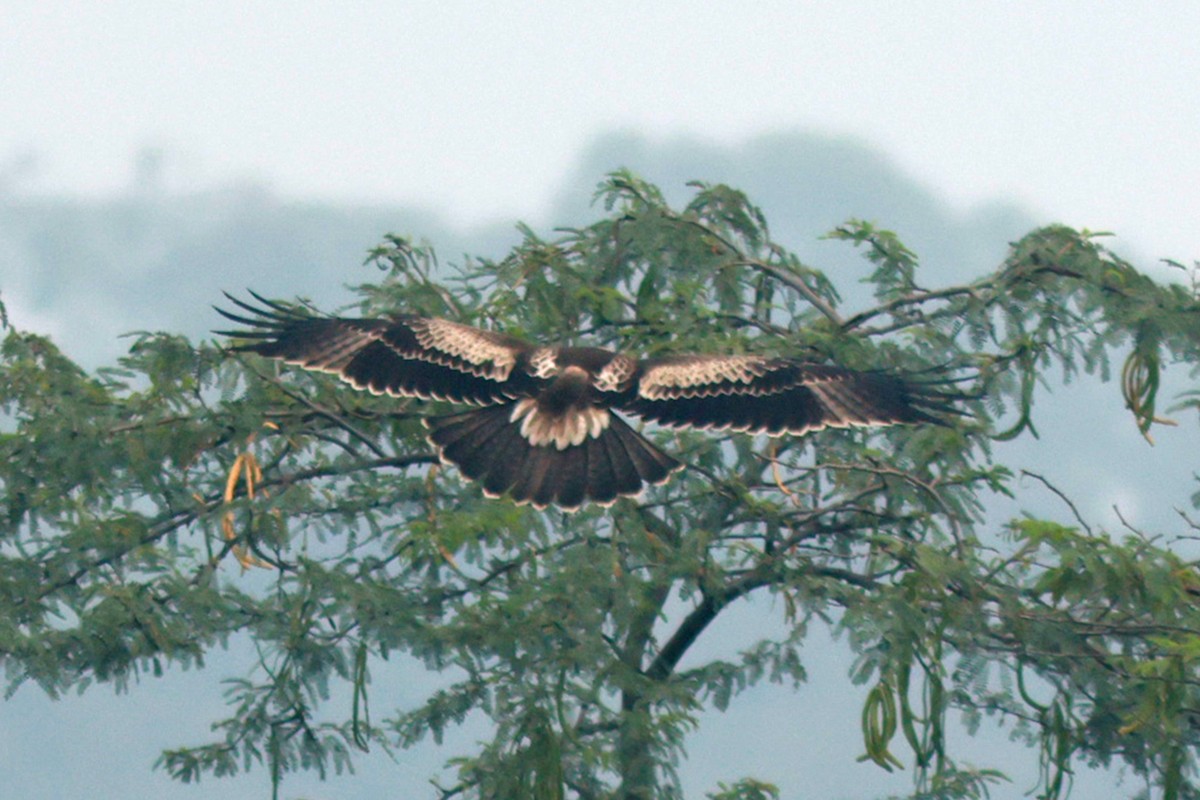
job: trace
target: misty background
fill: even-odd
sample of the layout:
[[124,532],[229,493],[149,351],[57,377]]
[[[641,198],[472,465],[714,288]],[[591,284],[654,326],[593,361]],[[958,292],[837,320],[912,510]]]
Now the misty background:
[[[134,330],[165,330],[205,339],[220,322],[210,307],[223,290],[306,297],[330,311],[354,299],[347,286],[376,279],[365,252],[390,231],[431,243],[445,264],[469,254],[497,258],[519,240],[518,220],[542,231],[592,219],[591,193],[606,172],[624,166],[659,184],[675,203],[687,201],[689,180],[730,183],[763,208],[776,239],[828,274],[853,306],[856,282],[869,268],[852,248],[819,237],[852,216],[895,230],[920,259],[923,286],[962,282],[999,265],[1011,240],[1052,221],[1121,234],[1109,244],[1161,280],[1174,278],[1157,260],[1200,258],[1195,189],[1200,183],[1199,9],[1182,2],[1137,9],[1081,3],[865,3],[846,8],[776,3],[734,10],[718,3],[596,4],[357,4],[351,8],[269,3],[192,5],[0,3],[0,282],[0,295],[16,328],[46,333],[87,369],[114,364]],[[29,685],[0,704],[0,795],[27,798],[264,798],[270,792],[267,771],[188,786],[150,769],[161,749],[209,740],[209,724],[225,716],[221,679],[242,675],[254,662],[246,641],[209,655],[205,669],[144,679],[119,696],[107,685],[53,702]],[[766,684],[744,693],[726,713],[705,712],[681,769],[688,798],[747,775],[779,784],[785,798],[872,798],[909,792],[911,778],[859,763],[861,692],[847,682],[848,648],[816,629],[803,650],[811,680],[798,691]],[[1183,532],[1175,508],[1189,508],[1200,441],[1194,416],[1158,433],[1153,449],[1140,437],[1115,385],[1088,375],[1067,387],[1051,375],[1052,395],[1041,394],[1034,416],[1042,439],[998,447],[996,459],[1037,470],[1072,497],[1088,520],[1123,534],[1114,506],[1133,525],[1166,535]],[[310,775],[288,776],[283,798],[434,797],[428,782],[445,760],[487,734],[476,720],[437,745],[357,758],[358,774],[321,783]],[[955,738],[951,751],[962,761],[1002,768],[1015,780],[993,796],[1022,798],[1036,780],[1036,755],[987,726],[977,739]],[[706,633],[691,659],[725,655],[781,628],[782,610],[762,597],[737,605]],[[415,703],[439,678],[400,662],[374,672],[371,696],[376,716]],[[1017,500],[994,503],[993,527],[1025,509],[1067,521],[1069,512],[1034,481],[1023,481]],[[1130,796],[1143,787],[1081,766],[1075,797]],[[1195,384],[1168,366],[1168,396]]]

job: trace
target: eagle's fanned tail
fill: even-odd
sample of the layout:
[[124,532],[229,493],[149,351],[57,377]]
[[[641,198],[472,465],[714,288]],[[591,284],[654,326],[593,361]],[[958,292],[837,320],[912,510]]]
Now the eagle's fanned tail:
[[607,506],[621,496],[638,495],[646,485],[660,484],[682,465],[613,415],[604,429],[575,445],[560,448],[552,444],[533,445],[521,432],[521,418],[514,419],[513,402],[425,420],[430,440],[438,449],[442,460],[456,466],[466,478],[479,481],[488,496],[507,496],[518,503],[532,503],[537,509],[553,505],[573,511],[589,501]]

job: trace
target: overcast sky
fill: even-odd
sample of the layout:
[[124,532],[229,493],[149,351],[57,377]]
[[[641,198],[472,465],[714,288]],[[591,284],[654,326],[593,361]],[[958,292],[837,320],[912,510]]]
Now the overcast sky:
[[1200,259],[1200,3],[1190,0],[1149,3],[1087,2],[702,2],[346,2],[19,2],[0,0],[0,191],[100,196],[127,190],[135,152],[161,148],[168,188],[191,191],[247,179],[266,182],[285,198],[404,202],[430,207],[459,223],[540,219],[586,146],[601,134],[626,129],[664,140],[683,135],[731,145],[771,131],[806,130],[857,137],[882,151],[936,193],[962,207],[997,200],[1023,204],[1036,220],[1119,232],[1127,247],[1145,258]]
[[880,148],[929,187],[964,205],[1001,197],[1023,203],[1036,215],[1094,229],[1114,229],[1145,257],[1200,258],[1200,219],[1194,198],[1200,178],[1200,2],[978,2],[733,3],[725,2],[324,2],[0,2],[0,164],[9,174],[26,162],[24,189],[105,194],[128,186],[132,153],[144,146],[164,148],[172,186],[191,189],[249,177],[267,181],[285,196],[414,202],[437,207],[455,221],[538,219],[576,156],[595,135],[619,127],[662,137],[687,134],[732,144],[765,131],[809,129],[854,135]]

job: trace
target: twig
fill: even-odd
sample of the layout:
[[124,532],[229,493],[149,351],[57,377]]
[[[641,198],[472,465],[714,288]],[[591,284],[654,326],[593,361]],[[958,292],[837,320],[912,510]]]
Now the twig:
[[289,389],[277,376],[264,375],[255,371],[259,377],[275,386],[287,396],[308,408],[316,414],[328,420],[346,431],[354,438],[360,441],[375,455],[380,458],[386,458],[386,453],[368,437],[343,417],[328,409],[318,405],[302,395]]
[[1058,497],[1069,507],[1078,523],[1089,535],[1093,535],[1092,529],[1082,516],[1073,502],[1064,493],[1051,483],[1043,476],[1028,470],[1022,469],[1021,474],[1037,480]]
[[758,270],[778,280],[799,293],[815,308],[830,321],[839,327],[844,328],[846,324],[837,311],[815,292],[799,275],[764,262],[753,259],[744,258],[739,262],[735,262],[736,265],[745,266]]

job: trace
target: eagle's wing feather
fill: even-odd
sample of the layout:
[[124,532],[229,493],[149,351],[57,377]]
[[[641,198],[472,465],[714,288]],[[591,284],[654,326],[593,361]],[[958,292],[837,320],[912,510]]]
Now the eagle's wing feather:
[[245,315],[216,308],[224,317],[248,327],[240,330],[217,332],[249,341],[232,349],[253,352],[312,370],[334,373],[355,387],[380,394],[481,404],[504,402],[518,395],[523,373],[516,369],[520,356],[534,348],[521,339],[436,318],[405,315],[386,320],[322,317],[250,293],[261,305],[256,306],[226,294]]
[[940,422],[931,412],[947,409],[937,394],[893,376],[874,372],[865,372],[783,358],[748,355],[711,356],[681,355],[642,361],[636,391],[620,408],[662,425],[771,434],[800,434],[822,428]]

